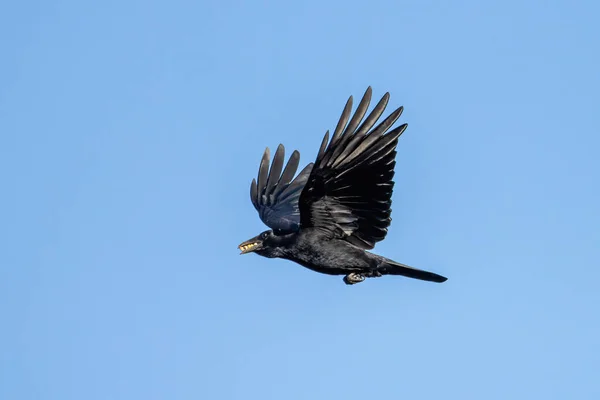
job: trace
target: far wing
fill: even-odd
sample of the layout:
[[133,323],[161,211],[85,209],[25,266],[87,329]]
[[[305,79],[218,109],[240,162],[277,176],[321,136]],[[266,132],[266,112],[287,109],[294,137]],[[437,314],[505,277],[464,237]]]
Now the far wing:
[[391,221],[391,199],[394,183],[393,179],[394,173],[396,149],[399,137],[406,128],[406,123],[389,131],[403,111],[402,107],[398,108],[377,126],[373,127],[384,112],[389,99],[389,93],[386,93],[361,125],[362,120],[366,114],[371,99],[372,91],[370,86],[365,93],[354,115],[350,118],[352,106],[352,96],[348,100],[331,140],[329,142],[329,130],[325,135],[313,168],[299,200],[301,216],[301,226],[318,228],[336,237],[342,238],[364,249],[372,249],[375,243],[384,239]]
[[294,151],[284,169],[285,150],[283,145],[278,145],[270,170],[269,166],[270,150],[266,148],[260,164],[257,180],[253,179],[250,192],[251,201],[258,212],[261,219],[265,224],[275,231],[285,233],[299,230],[300,218],[298,200],[312,168],[312,163],[308,165],[293,179],[298,168],[300,156],[299,151]]

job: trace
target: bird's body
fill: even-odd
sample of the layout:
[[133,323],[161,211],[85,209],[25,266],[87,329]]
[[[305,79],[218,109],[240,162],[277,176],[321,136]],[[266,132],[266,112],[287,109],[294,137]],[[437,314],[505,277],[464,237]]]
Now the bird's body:
[[241,244],[242,254],[252,252],[268,258],[281,258],[293,261],[316,272],[331,275],[344,275],[344,282],[352,285],[367,278],[385,275],[399,275],[435,282],[445,282],[445,277],[404,265],[367,251],[373,248],[375,243],[384,239],[391,221],[391,201],[397,141],[407,124],[389,130],[402,113],[402,107],[396,110],[381,123],[373,128],[386,106],[390,95],[386,94],[363,122],[371,97],[371,88],[368,88],[353,117],[350,119],[352,96],[348,101],[331,140],[327,131],[315,162],[306,166],[303,171],[294,178],[299,162],[299,153],[295,150],[284,169],[284,148],[279,145],[269,171],[269,151],[267,147],[260,165],[258,177],[251,185],[251,199],[263,222],[273,228]]
[[345,275],[351,272],[366,272],[376,267],[376,261],[374,255],[356,247],[343,240],[333,239],[313,228],[307,228],[291,234],[289,238],[271,250],[259,250],[255,253],[271,258],[276,257],[293,261],[313,271],[330,275]]

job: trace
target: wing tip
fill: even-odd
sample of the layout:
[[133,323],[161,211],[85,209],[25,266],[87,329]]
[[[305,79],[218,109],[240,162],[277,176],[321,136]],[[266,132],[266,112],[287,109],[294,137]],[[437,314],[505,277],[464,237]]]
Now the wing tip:
[[264,151],[263,154],[261,161],[261,165],[265,160],[268,161],[270,160],[270,148],[267,146]]

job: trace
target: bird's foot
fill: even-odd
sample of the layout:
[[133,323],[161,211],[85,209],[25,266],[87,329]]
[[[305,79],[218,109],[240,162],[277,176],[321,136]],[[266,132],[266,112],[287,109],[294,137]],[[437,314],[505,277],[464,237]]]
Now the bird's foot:
[[344,283],[348,285],[351,285],[359,283],[364,281],[366,277],[361,274],[357,273],[350,273],[343,278]]

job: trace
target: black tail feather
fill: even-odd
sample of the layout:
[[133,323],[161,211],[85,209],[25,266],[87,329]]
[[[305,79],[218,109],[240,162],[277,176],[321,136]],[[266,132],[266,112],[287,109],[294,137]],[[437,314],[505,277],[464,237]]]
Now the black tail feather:
[[446,277],[430,272],[418,269],[390,260],[386,259],[377,269],[382,275],[399,275],[407,277],[421,280],[434,282],[441,283],[446,281],[448,279]]

